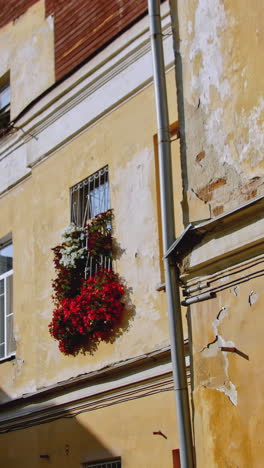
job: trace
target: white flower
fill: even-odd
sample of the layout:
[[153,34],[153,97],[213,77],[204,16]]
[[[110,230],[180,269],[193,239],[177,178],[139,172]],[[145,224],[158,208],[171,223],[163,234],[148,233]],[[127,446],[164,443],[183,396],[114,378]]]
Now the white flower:
[[77,259],[85,258],[87,255],[87,249],[84,245],[85,235],[85,228],[79,227],[72,223],[66,227],[62,235],[65,244],[60,251],[61,255],[60,263],[65,267],[75,267]]

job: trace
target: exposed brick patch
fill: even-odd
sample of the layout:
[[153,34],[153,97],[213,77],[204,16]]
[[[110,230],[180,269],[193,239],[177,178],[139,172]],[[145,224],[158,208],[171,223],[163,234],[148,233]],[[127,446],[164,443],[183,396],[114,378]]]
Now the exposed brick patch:
[[141,0],[125,2],[118,0],[95,0],[92,2],[89,0],[70,0],[66,1],[56,0],[54,4],[55,30],[55,64],[56,80],[60,79],[74,68],[92,56],[108,44],[142,15],[147,12],[147,0]]
[[244,196],[245,200],[249,200],[253,198],[257,195],[258,189],[258,188],[261,184],[261,180],[260,177],[255,177],[249,182],[241,187],[241,192]]
[[199,198],[205,202],[208,202],[212,200],[213,192],[220,187],[226,184],[226,179],[224,178],[218,178],[197,191],[196,194]]
[[223,205],[220,205],[216,206],[213,210],[213,216],[217,216],[223,213],[224,209],[224,206]]
[[197,164],[199,164],[201,160],[202,160],[204,159],[206,155],[204,151],[200,152],[196,157],[196,159],[195,159]]
[[248,191],[245,198],[247,199],[245,200],[249,200],[253,198],[257,195],[257,190],[255,189],[251,189],[253,190]]
[[54,13],[55,8],[54,6],[54,2],[57,0],[45,0],[45,9],[46,17],[49,16]]

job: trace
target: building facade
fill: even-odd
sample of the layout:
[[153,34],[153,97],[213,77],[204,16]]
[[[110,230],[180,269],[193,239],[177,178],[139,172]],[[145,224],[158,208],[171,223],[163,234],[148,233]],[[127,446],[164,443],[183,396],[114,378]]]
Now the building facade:
[[179,119],[182,140],[182,157],[185,162],[184,193],[185,200],[184,223],[193,225],[179,249],[177,262],[181,268],[182,280],[186,289],[189,319],[193,378],[193,409],[196,459],[198,467],[261,467],[263,456],[262,341],[263,322],[261,317],[262,303],[263,190],[263,159],[264,149],[263,90],[262,79],[263,59],[261,51],[263,44],[263,7],[257,0],[250,8],[247,2],[221,1],[190,1],[186,2],[171,2],[175,28],[175,40],[178,99],[180,95]]
[[[163,278],[158,195],[158,174],[155,107],[152,80],[152,64],[145,1],[127,5],[123,2],[69,2],[41,1],[14,3],[13,9],[2,13],[1,45],[3,89],[10,86],[11,93],[9,124],[4,128],[1,143],[1,250],[3,294],[3,349],[0,369],[2,409],[1,424],[1,465],[6,466],[102,466],[121,467],[173,465],[173,451],[178,449],[170,359],[165,294],[160,288]],[[100,174],[91,193],[99,196],[100,188],[109,191],[102,205],[95,204],[89,218],[109,208],[113,209],[113,236],[117,247],[113,266],[126,286],[126,312],[118,334],[112,342],[100,342],[96,349],[66,357],[58,348],[58,343],[50,335],[48,326],[52,318],[52,281],[55,277],[52,248],[61,243],[61,233],[74,219],[76,193],[81,196],[80,183]],[[171,109],[172,134],[177,135],[177,116],[173,50],[171,35],[166,38],[166,63]],[[171,34],[171,23],[168,5],[163,5],[163,25],[165,33]],[[179,143],[174,141],[175,166],[179,165]],[[9,276],[14,278],[13,296],[8,280]],[[12,296],[14,300],[13,309],[8,301]],[[11,322],[14,313],[13,329]]]
[[[158,142],[147,2],[100,1],[14,0],[1,6],[0,21],[0,215],[0,400],[0,466],[59,467],[174,468],[179,466],[179,442],[175,407],[163,262]],[[170,126],[176,240],[171,249],[171,262],[178,267],[182,299],[182,313],[195,459],[197,468],[261,467],[263,455],[262,341],[263,151],[263,98],[262,89],[263,11],[259,0],[250,8],[245,0],[238,6],[235,1],[172,0],[161,4],[161,12]],[[80,224],[109,209],[113,209],[112,232],[114,243],[113,268],[125,286],[125,312],[117,332],[109,339],[74,355],[64,355],[48,331],[54,307],[52,282],[56,277],[53,248],[62,242],[62,233],[71,221]]]

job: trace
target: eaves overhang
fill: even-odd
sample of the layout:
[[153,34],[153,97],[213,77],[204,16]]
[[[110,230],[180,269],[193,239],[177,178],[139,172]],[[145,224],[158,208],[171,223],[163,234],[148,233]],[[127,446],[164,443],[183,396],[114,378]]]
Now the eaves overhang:
[[[169,257],[179,265],[183,262],[185,258],[192,255],[197,257],[195,261],[197,264],[202,263],[206,256],[210,257],[212,261],[216,260],[219,255],[231,255],[231,253],[261,244],[264,240],[264,196],[262,195],[243,204],[232,210],[211,219],[195,224],[190,223],[179,237],[174,242],[164,256]],[[190,267],[193,260],[189,260]]]

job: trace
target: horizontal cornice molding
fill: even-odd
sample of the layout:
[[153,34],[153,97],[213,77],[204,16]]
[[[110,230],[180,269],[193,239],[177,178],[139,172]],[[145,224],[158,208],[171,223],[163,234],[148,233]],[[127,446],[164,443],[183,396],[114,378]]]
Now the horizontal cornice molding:
[[[81,133],[150,84],[153,80],[151,50],[149,35],[148,17],[145,17],[104,50],[59,85],[46,94],[22,115],[9,135],[0,141],[0,194],[12,187],[18,182],[30,174],[32,168],[37,164],[58,150]],[[170,69],[174,64],[170,18],[168,4],[164,3],[162,7],[162,19],[166,68]]]
[[[111,404],[119,403],[127,398],[131,399],[138,398],[160,392],[173,389],[170,353],[170,347],[168,346],[162,349],[117,363],[102,369],[61,382],[59,382],[52,386],[40,389],[33,393],[24,395],[14,400],[9,400],[1,405],[0,426],[0,433],[18,429],[43,422],[48,418],[72,417],[79,411],[90,411]],[[185,345],[187,376],[189,372],[188,343],[186,340]]]
[[185,243],[184,236],[180,246],[183,254],[179,252],[181,260],[181,269],[182,273],[181,277],[184,282],[188,281],[201,274],[203,275],[213,274],[218,271],[262,255],[263,251],[264,235],[264,197],[260,196],[242,205],[231,211],[195,226],[188,230],[188,236]]

